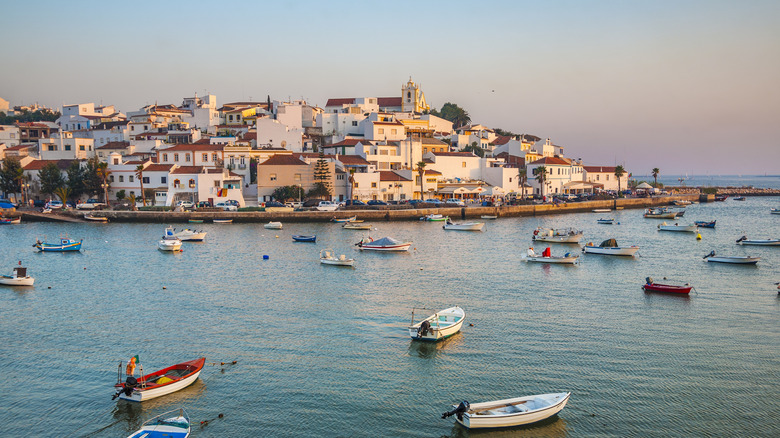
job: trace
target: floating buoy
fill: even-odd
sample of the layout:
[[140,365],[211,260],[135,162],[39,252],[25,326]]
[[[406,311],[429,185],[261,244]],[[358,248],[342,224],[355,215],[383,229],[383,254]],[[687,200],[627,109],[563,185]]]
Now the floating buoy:
[[700,233],[697,233],[696,240],[702,240],[702,237]]
[[270,257],[267,255],[263,255],[263,260],[269,260]]
[[163,285],[162,289],[165,290],[168,288],[164,286]]
[[51,286],[49,286],[48,289],[51,289]]
[[85,267],[82,269],[86,270],[88,268]]
[[276,234],[275,238],[279,238],[278,234],[277,236]]
[[422,271],[424,269],[422,268],[418,268]]
[[469,326],[472,327],[475,325],[472,323],[470,323]]

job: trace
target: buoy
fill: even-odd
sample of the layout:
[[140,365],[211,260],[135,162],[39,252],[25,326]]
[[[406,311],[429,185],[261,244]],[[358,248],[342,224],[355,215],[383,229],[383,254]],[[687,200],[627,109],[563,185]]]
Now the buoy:
[[270,257],[267,255],[263,255],[263,260],[269,260]]
[[85,267],[82,269],[86,270],[88,268]]
[[472,327],[475,325],[472,323],[470,323],[469,326]]
[[168,288],[164,286],[163,285],[162,289],[165,290]]
[[279,238],[278,234],[277,236],[276,234],[275,238]]
[[700,233],[697,233],[696,240],[702,240],[702,237]]
[[424,269],[422,268],[418,268],[422,271]]
[[48,289],[51,289],[51,286],[49,286]]

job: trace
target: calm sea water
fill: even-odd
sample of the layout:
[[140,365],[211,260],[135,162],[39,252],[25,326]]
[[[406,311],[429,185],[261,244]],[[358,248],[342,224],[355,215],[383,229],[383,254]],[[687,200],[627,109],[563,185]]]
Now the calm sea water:
[[[780,236],[780,216],[769,214],[769,207],[780,207],[780,198],[750,198],[746,201],[694,205],[688,208],[684,221],[717,219],[719,228],[702,230],[702,242],[690,234],[657,232],[658,221],[641,218],[641,209],[615,212],[620,225],[596,225],[597,213],[491,220],[482,233],[444,232],[438,223],[377,223],[373,236],[414,240],[411,254],[358,253],[352,245],[364,234],[329,224],[285,224],[285,230],[266,230],[260,225],[201,225],[209,233],[205,243],[186,243],[183,254],[165,254],[155,249],[164,226],[148,224],[69,224],[35,223],[0,227],[0,267],[7,272],[21,259],[37,282],[33,289],[0,288],[0,434],[4,436],[66,436],[125,437],[151,416],[184,406],[195,423],[192,437],[315,436],[505,437],[684,436],[780,436],[780,299],[773,283],[780,280],[780,248],[737,246],[733,241],[743,234],[757,238]],[[474,433],[438,417],[449,405],[465,399],[473,402],[558,391],[573,391],[571,401],[558,417],[531,428]],[[138,354],[147,372],[204,355],[208,362],[239,361],[235,366],[206,366],[197,384],[174,394],[139,404],[111,401],[118,362]],[[640,257],[631,259],[584,255],[579,266],[536,265],[522,260],[533,229],[540,225],[583,228],[586,242],[615,237],[619,244],[640,244]],[[412,342],[405,332],[413,305],[440,308],[459,305],[467,311],[467,325],[459,335],[436,345]],[[688,297],[644,294],[640,288],[645,276],[691,282],[697,290]],[[30,247],[37,237],[56,238],[61,234],[84,240],[84,251],[76,254],[38,254]],[[762,261],[755,267],[708,264],[701,257],[714,248],[719,254],[760,254]],[[317,255],[325,247],[357,258],[355,270],[320,266]],[[292,243],[290,234],[317,233],[318,244]],[[576,246],[552,245],[554,255],[577,250]],[[225,417],[200,428],[197,423],[222,413]]]
[[[766,188],[780,189],[780,175],[674,175],[670,175],[660,174],[657,181],[667,186],[681,186],[680,178],[684,178],[684,185],[692,187],[743,187]],[[653,179],[652,175],[634,175],[633,178],[639,181],[646,181],[652,183]]]

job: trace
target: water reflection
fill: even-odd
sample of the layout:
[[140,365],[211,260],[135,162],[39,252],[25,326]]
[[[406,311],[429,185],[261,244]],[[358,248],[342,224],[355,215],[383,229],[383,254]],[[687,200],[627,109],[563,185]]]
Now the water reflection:
[[465,438],[469,437],[502,438],[553,438],[566,437],[568,433],[565,420],[556,415],[545,420],[526,426],[519,426],[507,428],[489,429],[469,429],[456,422],[452,429],[450,435],[441,436],[444,438]]
[[688,294],[662,293],[656,292],[644,292],[646,302],[650,303],[656,301],[679,301],[689,305],[690,302],[690,295]]
[[411,341],[408,349],[409,355],[427,359],[434,358],[443,350],[446,348],[455,348],[463,344],[463,334],[459,331],[458,333],[444,340],[436,342],[430,342],[413,340]]

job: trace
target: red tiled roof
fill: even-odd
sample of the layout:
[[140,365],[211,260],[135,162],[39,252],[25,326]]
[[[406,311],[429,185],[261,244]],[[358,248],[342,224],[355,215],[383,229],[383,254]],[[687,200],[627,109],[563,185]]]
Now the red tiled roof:
[[[293,155],[300,158],[319,158],[319,153],[294,153]],[[325,154],[324,154],[323,158],[328,159],[332,159],[336,158],[335,155]]]
[[336,106],[349,105],[354,103],[356,99],[352,98],[335,98],[333,99],[328,99],[327,104],[326,102],[326,107],[332,106]]
[[406,178],[392,171],[379,171],[380,175],[380,181],[411,181],[411,179]]
[[258,166],[271,165],[308,165],[297,157],[297,156],[285,154],[277,154],[272,156],[264,162],[258,164]]
[[599,173],[607,173],[614,174],[616,167],[614,166],[583,166],[583,168],[586,172]]
[[436,156],[457,157],[477,157],[476,155],[471,152],[431,152]]
[[198,143],[194,144],[181,144],[170,147],[165,149],[162,149],[158,152],[192,151],[221,151],[224,149],[224,145],[220,144],[205,144]]
[[354,146],[358,143],[366,144],[370,144],[370,142],[365,140],[359,139],[346,139],[336,143],[326,145],[322,146],[325,148],[345,146]]
[[110,142],[96,148],[94,149],[124,149],[128,147],[129,147],[130,143],[125,141],[120,141],[118,142]]
[[171,164],[152,164],[144,168],[144,171],[170,171],[170,169],[175,165]]
[[182,167],[178,167],[171,172],[169,173],[174,174],[195,174],[202,173],[203,167],[204,166],[180,166]]
[[6,148],[5,151],[18,151],[31,148],[36,148],[37,146],[36,144],[26,143],[22,144],[19,144],[19,145]]
[[556,157],[545,157],[528,164],[531,165],[570,165],[570,163],[560,158]]
[[22,168],[26,171],[40,170],[48,164],[55,164],[60,170],[64,170],[68,168],[73,161],[79,161],[77,160],[34,160]]
[[422,144],[433,145],[446,145],[448,144],[444,142],[435,138],[425,137],[424,137],[420,139]]
[[379,107],[397,107],[402,106],[402,97],[381,97],[377,99]]
[[512,140],[512,136],[497,136],[497,138],[492,141],[491,144],[499,146],[507,143]]
[[425,175],[442,175],[442,173],[438,171],[430,169],[423,170]]
[[345,165],[370,165],[370,163],[361,156],[357,155],[339,155],[337,159]]
[[[50,128],[48,125],[43,124],[34,122],[23,122],[21,123],[17,122],[16,125],[21,128],[23,127],[26,128]],[[51,128],[52,129],[57,129],[55,128]]]

